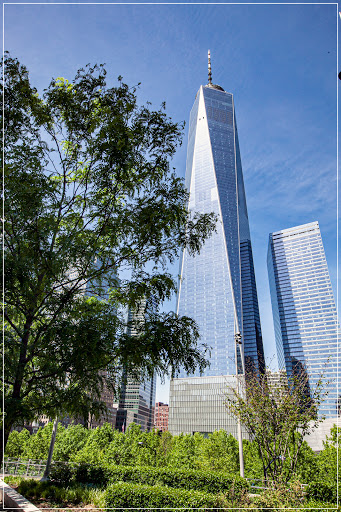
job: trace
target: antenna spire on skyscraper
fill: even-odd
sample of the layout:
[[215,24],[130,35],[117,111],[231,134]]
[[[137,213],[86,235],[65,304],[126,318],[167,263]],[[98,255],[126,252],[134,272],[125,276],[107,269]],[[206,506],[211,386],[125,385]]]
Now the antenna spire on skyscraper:
[[208,50],[208,83],[211,84],[212,84],[212,78],[211,65],[211,61],[210,50]]

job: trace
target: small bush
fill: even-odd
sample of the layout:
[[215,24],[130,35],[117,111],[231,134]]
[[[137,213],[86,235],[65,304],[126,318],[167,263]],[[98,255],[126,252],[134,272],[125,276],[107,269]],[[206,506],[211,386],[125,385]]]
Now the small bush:
[[70,483],[74,479],[76,470],[75,466],[67,463],[61,462],[56,462],[52,464],[50,471],[50,477],[51,481],[60,483],[66,485]]
[[308,484],[307,491],[307,498],[323,502],[332,503],[336,503],[337,499],[337,486],[327,482],[323,482],[312,482]]
[[181,488],[189,490],[194,490],[212,493],[217,493],[222,492],[227,493],[229,498],[231,498],[230,494],[232,493],[234,498],[240,497],[242,493],[249,490],[249,485],[246,480],[236,476],[232,476],[217,472],[213,472],[209,473],[205,471],[186,470],[166,468],[136,467],[111,466],[107,471],[111,478],[111,482],[116,481],[124,481],[150,485],[159,484],[175,488]]
[[224,497],[208,493],[163,487],[138,484],[123,482],[112,484],[106,489],[104,497],[106,508],[115,508],[117,512],[122,512],[127,508],[155,508],[170,507],[191,509],[195,509],[199,508],[205,510],[215,508],[225,508],[229,505]]
[[287,485],[285,483],[279,482],[263,491],[260,496],[255,498],[253,503],[261,509],[286,508],[293,508],[291,507],[299,508],[304,503],[304,492],[299,481],[298,480],[294,480]]
[[38,486],[42,487],[40,488],[45,488],[46,484],[33,479],[30,479],[26,480],[22,480],[19,484],[17,490],[18,492],[27,498],[30,498],[36,496]]
[[99,485],[105,485],[109,482],[110,478],[110,470],[111,468],[105,465],[97,464],[87,464],[81,463],[75,470],[74,476],[76,482],[83,483],[91,483]]

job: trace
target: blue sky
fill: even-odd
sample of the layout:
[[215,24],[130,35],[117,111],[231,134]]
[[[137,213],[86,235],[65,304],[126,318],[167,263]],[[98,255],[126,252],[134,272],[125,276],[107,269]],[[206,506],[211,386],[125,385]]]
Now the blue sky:
[[[140,102],[151,101],[155,109],[165,100],[168,114],[176,121],[187,120],[199,85],[207,83],[207,50],[211,49],[213,81],[234,94],[246,193],[252,240],[264,342],[267,356],[271,358],[275,352],[271,307],[266,266],[267,241],[270,232],[317,220],[319,221],[333,287],[336,295],[336,196],[337,176],[336,172],[337,66],[336,62],[338,11],[337,4],[274,5],[270,3],[261,4],[156,5],[78,4],[46,2],[27,5],[5,4],[4,34],[5,48],[29,68],[32,83],[41,91],[53,77],[63,76],[71,80],[77,69],[88,63],[106,63],[109,83],[114,84],[120,74],[129,86],[142,82],[138,92]],[[172,163],[180,177],[185,175],[187,126],[184,141]],[[168,401],[167,386],[158,385],[157,400]]]

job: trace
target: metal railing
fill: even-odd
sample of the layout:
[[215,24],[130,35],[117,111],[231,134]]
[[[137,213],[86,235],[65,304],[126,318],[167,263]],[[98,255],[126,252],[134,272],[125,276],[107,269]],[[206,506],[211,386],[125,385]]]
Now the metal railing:
[[[264,478],[260,479],[254,478],[246,478],[246,479],[249,483],[252,491],[254,489],[261,490],[265,490],[269,488],[266,484]],[[301,483],[299,484],[302,490],[304,491],[308,485],[309,484],[303,484]]]
[[[27,460],[15,459],[8,458],[4,460],[4,464],[3,469],[1,466],[1,473],[8,475],[16,476],[39,477],[43,476],[46,465],[46,460],[37,460],[31,459]],[[52,466],[58,461],[53,461],[51,465]]]

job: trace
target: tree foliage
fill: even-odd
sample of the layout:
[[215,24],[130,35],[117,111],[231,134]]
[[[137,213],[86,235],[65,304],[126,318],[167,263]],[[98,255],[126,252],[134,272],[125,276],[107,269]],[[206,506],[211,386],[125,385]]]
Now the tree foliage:
[[176,283],[167,270],[168,263],[173,262],[184,248],[195,254],[215,228],[214,215],[191,215],[187,209],[188,194],[182,181],[172,170],[169,162],[181,141],[182,127],[167,117],[164,104],[159,110],[152,110],[149,104],[139,107],[135,88],[129,88],[119,76],[119,86],[107,87],[104,65],[81,68],[72,81],[62,78],[53,79],[41,96],[31,84],[27,69],[16,60],[5,55],[4,68],[5,162],[5,221],[4,225],[5,255],[5,442],[12,425],[31,420],[43,413],[50,416],[67,412],[72,416],[84,416],[101,412],[100,394],[103,383],[103,370],[109,370],[113,383],[119,367],[141,378],[156,371],[161,375],[170,372],[174,375],[181,364],[189,373],[206,365],[203,348],[198,346],[199,331],[193,319],[151,309],[145,312],[145,320],[137,324],[123,314],[128,308],[134,311],[143,301],[160,304],[176,290]]
[[[81,465],[79,471],[85,471],[86,476],[90,472],[93,478],[102,478],[101,465],[111,467],[122,466],[165,468],[211,474],[215,471],[239,477],[238,444],[236,439],[222,430],[214,432],[206,438],[202,434],[174,436],[168,432],[142,432],[140,426],[131,424],[125,433],[115,430],[109,423],[90,431],[81,424],[64,428],[59,424],[53,456],[53,461],[65,461],[71,463],[69,469]],[[291,475],[292,490],[297,487],[298,483],[311,484],[311,489],[316,489],[322,481],[328,488],[336,488],[337,480],[337,429],[334,425],[321,453],[315,453],[304,440],[298,454],[296,469]],[[20,433],[14,430],[10,434],[5,453],[7,457],[26,459],[47,459],[52,423],[31,435],[24,429]],[[259,480],[263,475],[263,464],[260,456],[257,440],[243,440],[245,474],[247,478]],[[287,485],[280,475],[276,486],[271,486],[274,494],[270,492],[264,496],[265,500],[279,500]],[[64,462],[60,467],[61,474],[66,477],[71,474]]]
[[252,441],[256,444],[259,456],[262,462],[264,478],[275,486],[286,484],[295,473],[299,460],[300,454],[305,447],[304,437],[314,430],[323,419],[317,415],[319,406],[324,396],[322,377],[318,380],[315,388],[308,387],[308,376],[306,370],[302,369],[288,379],[284,377],[277,381],[269,379],[269,372],[259,376],[252,374],[245,380],[241,382],[241,391],[230,387],[225,403],[228,410],[234,415],[239,418],[249,434]]
[[[59,423],[53,455],[53,461],[67,461],[85,464],[95,464],[100,462],[124,466],[144,466],[178,468],[191,470],[214,471],[225,471],[230,474],[239,475],[238,452],[238,445],[236,439],[222,430],[214,432],[206,438],[201,434],[174,436],[167,431],[163,432],[155,430],[151,432],[143,432],[139,425],[131,424],[125,433],[116,430],[109,424],[90,430],[79,424],[65,428]],[[18,448],[21,440],[25,440],[20,451],[20,457],[24,459],[31,458],[47,459],[52,427],[52,422],[31,436],[26,429],[21,432],[11,431],[5,453],[6,457],[15,457],[19,456]],[[255,454],[251,454],[251,458],[255,459]],[[35,445],[36,451],[32,452]]]
[[338,470],[341,466],[341,452],[339,444],[339,440],[341,432],[341,428],[334,425],[331,430],[330,434],[324,443],[323,449],[319,454],[317,458],[317,469],[314,480],[319,480],[337,487],[341,481],[341,474]]

